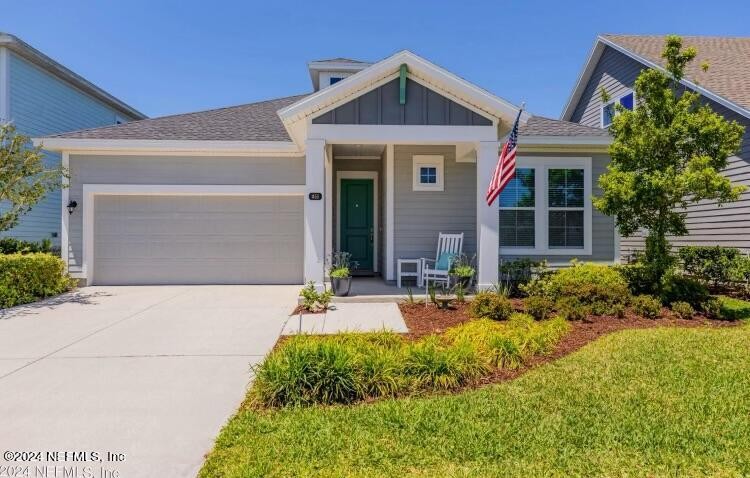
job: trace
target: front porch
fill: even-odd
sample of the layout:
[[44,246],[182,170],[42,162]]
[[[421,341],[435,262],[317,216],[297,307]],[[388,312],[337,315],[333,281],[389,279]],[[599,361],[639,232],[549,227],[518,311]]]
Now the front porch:
[[[438,234],[465,234],[463,253],[471,257],[476,255],[477,283],[481,289],[497,282],[498,242],[498,209],[485,205],[484,192],[497,158],[497,141],[419,141],[416,134],[414,140],[404,143],[344,141],[336,138],[307,141],[306,162],[307,179],[305,205],[305,282],[314,281],[319,289],[327,279],[327,261],[333,252],[350,252],[358,266],[355,270],[351,296],[342,301],[392,301],[407,299],[407,288],[396,288],[398,259],[435,258]],[[418,296],[424,293],[413,284],[413,294]],[[401,126],[406,132],[414,127]],[[367,128],[377,130],[379,126]]]

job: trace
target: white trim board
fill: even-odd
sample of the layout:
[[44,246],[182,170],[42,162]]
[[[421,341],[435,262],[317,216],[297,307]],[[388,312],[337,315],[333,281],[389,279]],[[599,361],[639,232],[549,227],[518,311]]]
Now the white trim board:
[[214,141],[192,140],[127,140],[60,138],[33,138],[34,145],[43,145],[44,149],[52,151],[67,151],[73,154],[167,154],[216,156],[227,155],[252,155],[256,154],[269,155],[277,154],[285,156],[302,155],[301,151],[295,143],[287,141]]
[[[284,196],[305,195],[305,185],[168,185],[146,184],[83,184],[82,203],[82,228],[82,244],[83,254],[82,273],[86,280],[86,285],[91,285],[94,280],[94,220],[95,196],[102,195],[160,195],[164,196],[185,195],[220,196]],[[63,224],[66,220],[67,210],[63,201]]]
[[[592,188],[592,157],[542,157],[518,156],[515,168],[535,168],[535,248],[529,248],[499,247],[499,255],[527,255],[531,256],[548,255],[574,255],[581,256],[592,255],[592,231],[593,219]],[[548,248],[548,206],[547,169],[565,169],[568,168],[580,168],[584,170],[584,248]]]
[[8,48],[0,47],[0,123],[10,121],[10,68],[9,53],[7,49]]
[[[665,72],[665,68],[658,64],[625,48],[610,40],[602,36],[598,36],[566,104],[561,114],[561,120],[570,120],[588,82],[606,47],[608,46],[650,68]],[[750,118],[750,110],[747,109],[693,82],[683,78],[680,83],[687,87],[745,117]]]
[[482,141],[497,141],[497,129],[493,126],[402,125],[354,125],[310,124],[308,131],[310,138],[321,138],[330,144],[399,144],[416,145],[420,144],[441,145],[453,145],[466,142],[472,143]]
[[373,179],[373,228],[374,232],[373,236],[373,272],[379,272],[378,262],[379,256],[378,252],[379,240],[379,190],[379,173],[376,171],[337,171],[336,178],[337,183],[336,198],[336,205],[337,210],[336,223],[336,230],[335,234],[337,247],[340,251],[340,245],[341,239],[340,235],[341,231],[341,179]]

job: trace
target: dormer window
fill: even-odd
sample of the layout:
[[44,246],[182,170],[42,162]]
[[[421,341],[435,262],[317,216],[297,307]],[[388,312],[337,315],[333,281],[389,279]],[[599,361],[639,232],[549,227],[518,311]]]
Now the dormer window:
[[618,114],[615,105],[619,103],[624,108],[632,111],[634,107],[634,94],[632,90],[630,90],[623,95],[608,102],[601,107],[601,122],[602,128],[606,128],[610,126],[614,118]]
[[329,87],[350,76],[366,68],[371,65],[370,63],[344,58],[332,58],[332,59],[313,61],[308,64],[310,75],[313,85],[315,91]]

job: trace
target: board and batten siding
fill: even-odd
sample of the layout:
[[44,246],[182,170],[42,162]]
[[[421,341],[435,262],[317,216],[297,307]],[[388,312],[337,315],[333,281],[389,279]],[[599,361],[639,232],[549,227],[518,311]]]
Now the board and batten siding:
[[313,124],[371,124],[394,125],[454,125],[469,126],[473,125],[484,126],[492,125],[492,121],[424,86],[410,79],[406,79],[406,104],[399,103],[400,80],[397,78],[313,119]]
[[[750,253],[750,194],[750,119],[743,116],[705,97],[704,101],[710,105],[713,110],[730,120],[735,120],[746,128],[741,147],[737,155],[729,158],[729,163],[723,174],[735,184],[749,187],[738,201],[720,206],[714,201],[703,201],[688,206],[685,211],[689,235],[670,238],[672,244],[677,248],[688,245],[737,247],[746,253]],[[600,112],[601,106],[600,89],[602,85],[612,98],[618,96],[633,88],[636,79],[641,71],[646,67],[639,62],[609,47],[606,47],[574,111],[571,120],[589,126],[600,127]],[[621,254],[624,259],[645,248],[644,235],[641,231],[632,237],[621,237]]]
[[[463,252],[471,257],[476,253],[476,163],[457,163],[455,159],[456,154],[454,146],[406,145],[395,145],[394,151],[394,269],[396,260],[400,258],[435,258],[438,237],[438,233],[464,233]],[[412,191],[412,159],[413,155],[442,155],[444,159],[444,191]]]
[[[117,117],[127,121],[133,119],[122,113],[119,113],[71,85],[48,73],[14,53],[8,51],[9,97],[9,107],[10,118],[17,128],[18,132],[31,137],[38,137],[76,130],[114,124]],[[2,234],[28,240],[38,241],[45,238],[51,238],[55,244],[59,244],[59,238],[52,238],[53,233],[60,234],[61,191],[57,190],[49,194],[27,214],[21,218],[20,225]],[[62,159],[59,153],[45,151],[45,164],[50,167],[57,167]]]
[[305,183],[305,164],[304,157],[247,157],[149,156],[71,155],[69,159],[70,175],[70,199],[78,202],[78,206],[69,219],[69,242],[68,259],[71,272],[80,272],[82,261],[82,246],[83,184],[119,184],[198,185],[301,185]]
[[[579,255],[574,253],[567,255],[525,255],[521,256],[510,254],[500,254],[500,262],[512,260],[522,257],[529,257],[535,260],[546,260],[551,267],[566,266],[574,259],[587,262],[601,262],[610,263],[615,260],[615,238],[614,219],[601,213],[597,209],[592,207],[592,247],[590,255]],[[561,153],[533,153],[533,157],[553,157],[557,158],[570,157],[592,157],[592,192],[594,196],[601,194],[601,189],[598,185],[598,177],[606,171],[606,167],[609,161],[609,156],[601,154],[589,154],[577,153],[573,154]],[[591,200],[589,197],[584,199]]]

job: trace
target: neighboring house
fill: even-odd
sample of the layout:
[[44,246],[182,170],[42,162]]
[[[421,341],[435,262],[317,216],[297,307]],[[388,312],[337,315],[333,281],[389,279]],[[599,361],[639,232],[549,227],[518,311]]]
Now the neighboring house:
[[[606,128],[614,111],[612,104],[616,101],[631,109],[637,100],[633,94],[634,83],[640,72],[647,68],[663,69],[665,63],[661,56],[666,36],[603,35],[598,37],[570,98],[562,114],[562,119],[589,126]],[[729,165],[724,172],[735,184],[750,185],[750,38],[684,36],[684,46],[694,46],[698,52],[696,59],[688,66],[683,84],[684,88],[699,92],[714,111],[745,126],[746,131],[739,154],[729,159]],[[672,243],[677,247],[685,245],[716,245],[737,247],[750,254],[750,189],[742,195],[741,200],[718,207],[714,201],[704,201],[686,208],[689,236],[673,238]],[[639,235],[621,239],[621,252],[625,258],[644,248],[644,236]],[[602,86],[612,98],[606,106],[602,104],[600,93]],[[700,67],[706,61],[710,66],[705,73]]]
[[[137,119],[144,119],[144,115],[12,35],[0,32],[0,122],[12,122],[19,133],[35,137],[99,126],[118,124]],[[15,228],[0,235],[35,241],[50,239],[59,246],[61,199],[61,191],[56,191],[49,194],[26,215]],[[60,157],[58,153],[47,152],[45,158],[47,166],[52,167],[60,164]]]
[[63,202],[76,201],[73,213],[63,212],[62,245],[71,273],[90,284],[249,283],[324,283],[325,258],[334,250],[351,251],[361,270],[394,281],[397,258],[434,257],[438,233],[465,233],[464,253],[477,256],[479,286],[488,287],[497,281],[499,259],[527,256],[564,264],[572,258],[612,263],[617,255],[613,220],[593,210],[590,198],[607,163],[610,138],[605,130],[523,113],[519,140],[518,175],[501,196],[501,210],[485,203],[485,191],[497,162],[499,141],[507,135],[518,111],[517,107],[410,52],[405,50],[373,64],[339,58],[309,63],[314,93],[207,111],[164,117],[40,138],[48,148],[60,152],[71,173],[71,186],[63,192]]

